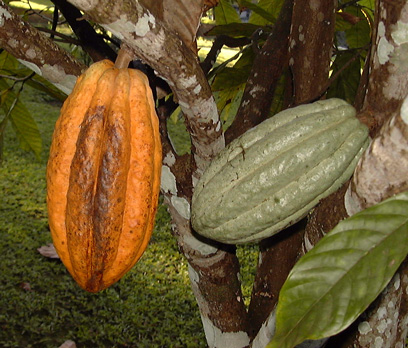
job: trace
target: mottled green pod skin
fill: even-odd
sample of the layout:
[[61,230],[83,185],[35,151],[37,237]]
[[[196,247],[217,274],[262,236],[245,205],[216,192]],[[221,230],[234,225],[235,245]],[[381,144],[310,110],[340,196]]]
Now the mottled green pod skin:
[[259,241],[275,234],[303,218],[321,199],[336,191],[350,178],[359,159],[369,142],[368,130],[355,116],[354,107],[339,99],[330,99],[285,110],[255,127],[230,143],[211,163],[196,186],[192,201],[192,226],[200,234],[208,238],[227,244],[240,244]]

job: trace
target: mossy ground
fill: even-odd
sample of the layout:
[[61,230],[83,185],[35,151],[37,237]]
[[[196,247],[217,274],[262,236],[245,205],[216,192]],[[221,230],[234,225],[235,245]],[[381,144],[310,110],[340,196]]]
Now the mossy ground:
[[[51,242],[48,225],[45,198],[45,169],[53,128],[58,115],[60,106],[43,94],[25,86],[23,100],[39,126],[44,145],[42,156],[39,162],[33,154],[21,150],[10,126],[6,131],[4,148],[4,160],[0,172],[0,347],[21,347],[56,348],[68,339],[75,341],[78,347],[110,347],[164,347],[197,348],[206,346],[197,304],[190,288],[185,258],[178,252],[176,242],[170,232],[170,218],[164,206],[160,204],[154,233],[148,248],[140,261],[124,278],[108,289],[97,294],[89,294],[79,288],[72,279],[60,261],[42,256],[36,249]],[[249,247],[238,250],[245,264],[243,274],[245,286],[244,291],[249,296],[253,266],[256,262],[256,248]],[[180,132],[179,143],[189,138],[173,124],[173,134]]]

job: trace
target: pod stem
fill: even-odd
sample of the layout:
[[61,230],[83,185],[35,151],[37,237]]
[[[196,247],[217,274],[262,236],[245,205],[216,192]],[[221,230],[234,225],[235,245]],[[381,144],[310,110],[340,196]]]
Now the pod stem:
[[122,45],[118,53],[117,57],[115,61],[115,67],[119,69],[124,68],[128,68],[129,64],[133,59],[133,56],[132,56],[127,48],[123,46]]

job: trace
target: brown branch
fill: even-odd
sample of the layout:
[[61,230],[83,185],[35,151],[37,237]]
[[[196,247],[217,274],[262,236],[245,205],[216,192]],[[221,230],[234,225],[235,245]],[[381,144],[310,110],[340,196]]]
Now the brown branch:
[[51,29],[46,28],[42,27],[36,27],[37,30],[41,32],[49,33],[50,35],[50,39],[54,40],[52,41],[58,41],[54,38],[56,37],[60,37],[61,38],[63,42],[80,46],[81,44],[81,42],[80,41],[69,36],[58,32]]
[[329,79],[322,88],[317,94],[304,101],[303,104],[311,103],[320,99],[324,96],[330,87],[341,74],[357,59],[360,58],[361,54],[362,53],[358,52],[353,56],[337,71],[333,74],[331,75]]
[[298,105],[318,95],[325,87],[329,78],[329,74],[331,59],[335,26],[335,5],[336,1],[328,1],[320,2],[315,6],[307,6],[301,1],[296,1],[294,6],[293,25],[291,29],[290,44],[290,64],[293,77],[292,81],[294,94],[291,104]]
[[250,44],[250,38],[233,38],[225,35],[221,35],[216,37],[209,52],[204,60],[201,64],[201,66],[205,74],[209,74],[208,73],[214,65],[219,54],[224,45],[230,47],[241,47]]
[[303,238],[304,221],[299,223],[276,235],[271,238],[267,238],[260,243],[260,251],[259,262],[252,292],[250,304],[248,310],[248,314],[251,331],[251,337],[254,338],[263,324],[267,319],[269,315],[276,306],[280,290],[287,276],[297,260],[299,255],[299,251],[302,244]]
[[226,142],[228,143],[249,129],[260,123],[267,118],[277,84],[288,62],[289,31],[291,26],[292,12],[294,0],[285,0],[272,32],[268,37],[265,43],[255,58],[253,66],[245,88],[241,103],[234,121],[225,133]]

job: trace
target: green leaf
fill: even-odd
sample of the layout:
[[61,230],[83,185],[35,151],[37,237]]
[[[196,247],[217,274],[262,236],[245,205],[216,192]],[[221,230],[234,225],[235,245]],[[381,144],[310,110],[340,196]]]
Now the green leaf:
[[19,62],[11,55],[6,51],[5,50],[0,53],[0,70],[10,70],[17,69],[19,65]]
[[[13,76],[17,78],[23,78],[30,75],[33,71],[22,65],[14,57],[5,51],[0,53],[0,70],[1,74]],[[25,83],[38,90],[42,91],[46,93],[52,97],[60,101],[64,101],[66,99],[67,95],[61,91],[51,83],[42,77],[36,74],[35,76],[25,81]]]
[[261,27],[257,25],[248,23],[228,23],[230,24],[220,25],[216,26],[209,31],[206,35],[212,36],[225,35],[236,38],[243,37],[251,37],[254,32],[260,28],[262,28],[265,33],[271,30],[265,27]]
[[178,121],[181,117],[181,108],[179,105],[172,113],[169,118],[170,118],[170,119],[173,123],[177,123]]
[[240,85],[234,86],[229,88],[218,91],[214,93],[218,111],[223,122],[228,126],[235,116],[242,98],[243,92],[245,87],[245,83]]
[[281,111],[284,105],[284,97],[286,92],[287,84],[287,79],[292,77],[289,77],[289,72],[290,71],[286,70],[279,79],[278,83],[277,83],[269,112],[269,116],[272,116]]
[[215,15],[216,25],[223,25],[235,22],[239,23],[242,21],[241,20],[238,13],[229,0],[221,0],[218,5],[214,8]]
[[[26,83],[32,87],[40,91],[42,91],[46,93],[51,97],[56,99],[62,102],[67,98],[67,95],[48,81],[42,77],[36,74],[33,78],[29,79]],[[24,68],[25,74],[23,75],[28,75],[30,71],[29,69],[25,69]]]
[[371,24],[372,23],[374,23],[375,2],[375,0],[361,0],[357,2],[362,8],[365,14],[369,16]]
[[[261,18],[260,22],[266,22],[261,24],[272,24],[275,22],[276,18],[277,17],[273,15],[273,13],[266,10],[261,6],[250,1],[246,0],[240,0],[239,3],[241,7],[245,7],[252,11],[252,16],[257,15]],[[273,6],[273,1],[267,1],[268,5]],[[277,6],[275,6],[271,8],[273,9]],[[261,2],[265,3],[265,0]]]
[[276,332],[267,348],[291,348],[308,339],[316,340],[337,334],[346,328],[370,305],[386,286],[408,253],[408,191],[369,208],[341,222],[316,245],[312,250],[302,257],[292,270],[281,290],[277,309]]
[[[360,80],[361,73],[361,69],[360,58],[355,56],[356,52],[347,50],[348,51],[341,51],[338,53],[332,66],[332,77],[338,72],[341,71],[340,73],[330,86],[328,90],[328,98],[332,97],[336,97],[345,100],[351,104],[353,104],[356,95]],[[340,71],[346,64],[350,64],[347,67]],[[350,60],[354,59],[354,61]]]
[[338,12],[336,15],[335,30],[338,31],[344,31],[349,29],[352,28],[352,24],[344,19]]
[[239,106],[240,106],[245,86],[245,84],[243,84],[236,89],[232,90],[231,97],[225,105],[220,115],[221,120],[223,121],[224,129],[228,128],[234,119],[237,113]]
[[226,67],[216,76],[212,85],[213,91],[217,91],[236,87],[242,84],[245,84],[248,78],[249,70],[247,67],[238,68],[232,67]]
[[273,18],[272,24],[274,23],[279,14],[281,8],[284,0],[258,0],[257,7],[263,10],[271,16],[266,19],[264,13],[261,14],[259,11],[253,11],[250,17],[249,22],[254,24],[261,25],[267,25],[272,23],[269,18]]
[[349,29],[345,30],[346,38],[347,43],[350,48],[359,48],[366,47],[370,44],[371,38],[371,31],[369,21],[365,14],[361,10],[358,6],[351,6],[346,9],[345,13],[347,12],[354,16],[359,18],[360,20]]
[[[2,107],[6,116],[10,121],[15,131],[20,143],[21,148],[28,151],[33,151],[38,160],[42,149],[42,139],[37,124],[25,106],[19,99],[19,95],[10,90],[2,101],[1,107]],[[0,78],[0,90],[10,89],[7,83],[3,78]]]
[[[241,79],[245,79],[247,78],[253,63],[254,53],[251,47],[246,46],[235,55],[221,64],[212,69],[209,75],[209,80],[212,81],[212,87],[213,91],[228,88],[231,86],[236,86],[242,83]],[[233,77],[231,81],[227,81],[225,86],[220,80],[220,79],[225,81],[225,77],[230,80],[231,76],[231,73],[236,71],[240,73],[241,77]],[[236,60],[233,67],[234,68],[229,67],[230,63]],[[220,77],[218,82],[214,82],[219,75]],[[246,78],[241,75],[246,73]]]

